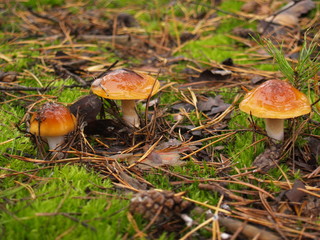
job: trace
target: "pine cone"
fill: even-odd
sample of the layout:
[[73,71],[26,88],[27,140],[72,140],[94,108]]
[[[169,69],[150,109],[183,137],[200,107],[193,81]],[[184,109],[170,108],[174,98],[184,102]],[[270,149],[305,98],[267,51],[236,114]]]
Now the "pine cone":
[[170,191],[165,191],[149,190],[137,194],[131,199],[131,203],[129,207],[129,211],[133,214],[140,214],[144,218],[148,220],[152,220],[157,215],[154,223],[161,223],[177,219],[181,220],[181,214],[187,214],[193,209],[194,205],[193,203],[183,200],[181,197]]

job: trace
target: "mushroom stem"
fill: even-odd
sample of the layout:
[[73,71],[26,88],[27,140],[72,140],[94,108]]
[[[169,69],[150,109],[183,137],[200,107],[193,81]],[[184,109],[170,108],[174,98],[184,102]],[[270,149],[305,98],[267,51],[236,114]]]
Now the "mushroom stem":
[[122,110],[123,118],[126,123],[130,126],[132,126],[138,128],[139,128],[140,124],[140,120],[135,108],[135,100],[121,100]]
[[266,127],[266,131],[268,136],[276,140],[281,141],[283,140],[284,136],[284,119],[279,119],[267,118],[265,119]]
[[48,141],[49,149],[52,150],[58,150],[62,147],[60,146],[64,141],[64,136],[56,136],[54,137],[46,137],[47,143]]

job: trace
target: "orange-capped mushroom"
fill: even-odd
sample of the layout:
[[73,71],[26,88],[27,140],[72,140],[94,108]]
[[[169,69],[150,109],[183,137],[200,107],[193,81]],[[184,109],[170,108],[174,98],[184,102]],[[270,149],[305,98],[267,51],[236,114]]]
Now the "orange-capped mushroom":
[[137,73],[131,70],[123,69],[118,69],[109,72],[102,77],[97,79],[92,83],[91,88],[94,94],[106,98],[116,100],[121,100],[123,118],[129,126],[133,126],[138,128],[140,125],[140,121],[135,109],[135,100],[146,99],[154,95],[158,90],[160,86],[159,81],[152,77],[146,74],[141,73]]
[[40,136],[45,139],[48,143],[50,150],[58,149],[58,146],[64,142],[64,136],[74,130],[76,126],[76,119],[73,114],[69,110],[69,109],[62,105],[57,103],[49,102],[43,105],[39,110],[32,115],[30,122],[30,127],[29,132],[35,135]]
[[260,118],[264,118],[266,123],[266,130],[269,137],[281,141],[284,136],[284,119],[292,118],[310,113],[311,109],[310,103],[306,95],[299,91],[286,81],[278,80],[269,80],[259,86],[246,94],[239,106],[241,110],[247,113]]

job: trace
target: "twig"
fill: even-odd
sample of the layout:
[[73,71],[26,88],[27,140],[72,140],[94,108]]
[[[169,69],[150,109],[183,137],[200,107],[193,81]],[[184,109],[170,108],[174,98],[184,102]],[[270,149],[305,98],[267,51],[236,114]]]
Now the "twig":
[[258,234],[258,239],[261,240],[271,240],[269,239],[276,240],[281,240],[281,238],[277,235],[269,231],[247,224],[243,227],[243,222],[233,219],[221,216],[219,216],[218,220],[220,224],[228,229],[228,231],[232,232],[236,232],[239,228],[243,228],[244,229],[240,232],[245,236],[246,239],[251,239],[257,236]]
[[60,65],[56,64],[53,65],[54,69],[55,69],[67,75],[68,75],[79,83],[83,85],[81,86],[87,86],[88,84],[87,82],[77,75],[71,72],[67,69]]
[[61,87],[28,87],[24,86],[12,87],[1,87],[0,85],[0,91],[38,91],[43,92],[59,88],[82,88],[86,86],[87,86],[87,82],[86,85],[75,85],[77,84],[71,85],[65,85]]
[[76,222],[81,224],[81,225],[90,229],[91,229],[91,230],[96,232],[97,231],[96,228],[95,228],[84,222],[70,215],[70,213],[62,212],[55,212],[53,213],[37,213],[34,215],[39,216],[55,216],[60,215],[68,218]]
[[33,11],[32,8],[29,7],[27,8],[30,13],[36,17],[50,21],[56,24],[59,24],[59,20],[56,19],[48,16],[49,15],[43,15]]

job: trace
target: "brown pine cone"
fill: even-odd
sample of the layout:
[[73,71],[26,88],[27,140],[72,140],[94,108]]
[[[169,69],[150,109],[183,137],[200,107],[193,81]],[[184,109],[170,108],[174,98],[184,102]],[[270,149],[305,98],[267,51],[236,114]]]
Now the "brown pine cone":
[[129,211],[133,214],[140,214],[144,219],[151,220],[155,219],[155,223],[161,223],[177,219],[181,219],[181,214],[187,214],[194,208],[194,204],[190,202],[183,200],[181,197],[170,191],[165,191],[149,190],[136,194],[132,199],[129,207]]

